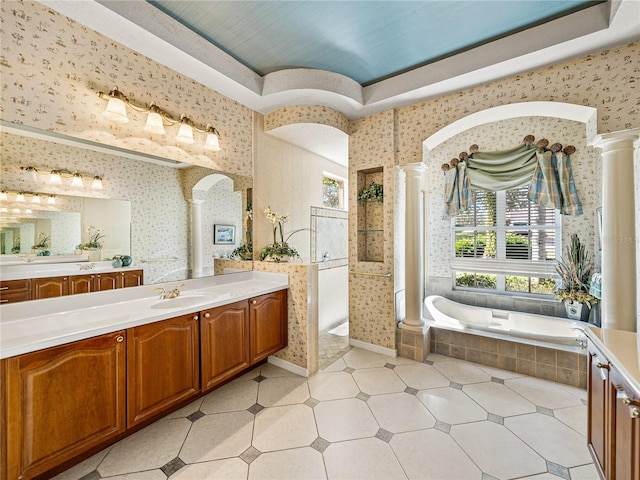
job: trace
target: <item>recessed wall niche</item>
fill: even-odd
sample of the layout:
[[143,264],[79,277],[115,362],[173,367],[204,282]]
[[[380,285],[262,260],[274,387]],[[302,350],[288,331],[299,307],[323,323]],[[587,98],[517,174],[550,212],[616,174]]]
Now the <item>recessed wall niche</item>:
[[[384,186],[384,172],[383,167],[376,167],[357,171],[357,189],[358,193],[357,214],[358,262],[384,262],[384,203],[382,194],[376,195],[376,190]],[[366,190],[370,195],[362,195]]]

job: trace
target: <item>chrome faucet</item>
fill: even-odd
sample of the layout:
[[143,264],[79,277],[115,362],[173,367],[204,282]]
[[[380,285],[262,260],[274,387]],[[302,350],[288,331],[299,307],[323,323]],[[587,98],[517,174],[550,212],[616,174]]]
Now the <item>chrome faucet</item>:
[[180,288],[185,286],[184,284],[180,284],[180,285],[169,291],[167,291],[163,288],[161,287],[155,288],[156,291],[160,291],[160,298],[161,300],[174,298],[179,297],[181,293]]

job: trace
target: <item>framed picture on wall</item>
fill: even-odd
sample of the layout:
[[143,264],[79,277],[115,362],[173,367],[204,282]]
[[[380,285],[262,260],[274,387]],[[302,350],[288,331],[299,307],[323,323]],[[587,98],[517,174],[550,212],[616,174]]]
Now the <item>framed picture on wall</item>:
[[231,225],[222,225],[214,224],[214,244],[223,245],[231,245],[235,244],[235,226]]

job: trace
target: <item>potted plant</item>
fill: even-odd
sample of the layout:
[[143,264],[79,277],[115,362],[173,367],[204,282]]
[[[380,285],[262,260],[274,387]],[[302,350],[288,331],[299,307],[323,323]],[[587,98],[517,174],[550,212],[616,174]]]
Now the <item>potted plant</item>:
[[81,244],[77,246],[80,250],[88,252],[90,261],[100,261],[100,251],[103,245],[102,244],[101,239],[105,237],[102,233],[102,229],[97,229],[93,226],[87,227],[87,232],[89,236],[89,240],[87,243]]
[[556,266],[556,270],[560,276],[562,283],[561,288],[556,289],[556,297],[564,302],[568,317],[577,320],[587,321],[589,316],[590,309],[593,304],[597,303],[598,299],[589,293],[591,275],[593,272],[594,264],[584,245],[581,243],[577,234],[572,234],[570,243],[566,249],[566,257],[559,259]]
[[253,246],[250,238],[250,234],[251,233],[247,232],[247,241],[232,251],[231,256],[233,258],[239,258],[242,260],[252,260],[253,256]]
[[383,203],[383,185],[373,182],[369,186],[363,189],[358,195],[358,200],[365,201]]
[[48,246],[49,238],[50,237],[45,234],[41,232],[39,233],[38,234],[38,242],[34,245],[32,247],[33,250],[39,252],[47,250]]
[[[287,240],[295,233],[301,230],[297,230],[288,235],[286,241],[283,232],[283,225],[291,220],[289,214],[284,216],[272,211],[268,206],[264,211],[267,218],[273,225],[273,243],[266,246],[260,252],[260,261],[269,260],[275,262],[285,262],[292,258],[299,257],[299,253],[293,248],[288,245]],[[279,240],[276,238],[279,232]]]

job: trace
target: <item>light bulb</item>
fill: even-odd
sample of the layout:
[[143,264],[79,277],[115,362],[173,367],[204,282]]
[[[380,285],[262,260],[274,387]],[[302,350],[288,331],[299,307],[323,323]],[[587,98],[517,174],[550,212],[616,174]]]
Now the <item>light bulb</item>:
[[221,150],[219,143],[219,138],[214,128],[210,127],[207,131],[206,140],[204,146],[204,150],[217,151]]
[[31,214],[33,213],[31,209],[30,208],[26,208],[25,211],[26,214]]
[[62,178],[60,172],[56,170],[52,170],[50,174],[49,183],[57,185],[62,184]]
[[178,133],[175,138],[177,142],[188,144],[193,144],[195,141],[193,137],[193,129],[189,123],[189,119],[183,116],[181,120],[181,124]]
[[8,196],[6,191],[2,190],[1,192],[0,190],[0,200],[2,201],[6,201],[8,200]]
[[102,181],[101,177],[97,176],[94,176],[93,179],[92,184],[92,188],[95,189],[103,189]]
[[83,183],[82,176],[78,173],[74,173],[71,182],[71,186],[74,187],[80,187],[84,186]]
[[37,172],[35,168],[30,166],[29,166],[25,168],[24,180],[27,181],[32,182],[36,182],[37,180]]
[[56,203],[55,196],[51,195],[52,196],[49,196],[47,203],[50,205],[54,205]]
[[165,135],[166,133],[163,124],[163,120],[158,108],[152,105],[151,109],[147,117],[146,123],[144,127],[143,126],[144,130],[154,134]]
[[35,193],[32,198],[32,203],[36,204],[40,204],[41,203],[41,199],[39,194]]
[[19,192],[16,196],[16,201],[19,202],[25,202],[25,197],[23,193],[24,192]]
[[6,207],[0,207],[0,213],[8,213],[8,208]]
[[20,209],[18,208],[13,208],[12,212],[15,213],[20,213]]

